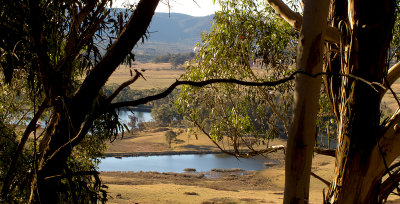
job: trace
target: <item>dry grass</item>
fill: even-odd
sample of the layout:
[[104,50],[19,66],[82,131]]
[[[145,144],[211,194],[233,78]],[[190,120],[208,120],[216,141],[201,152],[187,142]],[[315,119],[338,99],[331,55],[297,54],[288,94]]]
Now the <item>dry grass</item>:
[[186,71],[182,70],[172,70],[170,63],[161,63],[157,64],[151,63],[147,63],[143,64],[138,64],[134,65],[130,68],[125,65],[120,66],[112,75],[107,83],[108,85],[113,83],[117,84],[121,84],[131,78],[130,69],[135,69],[140,70],[144,69],[146,71],[142,72],[142,73],[146,80],[139,78],[135,83],[130,86],[131,89],[138,89],[143,90],[141,89],[161,88],[165,88],[174,82]]
[[[112,143],[108,144],[108,153],[126,153],[149,152],[154,152],[177,151],[175,152],[184,151],[219,151],[215,144],[205,135],[199,132],[196,132],[197,136],[193,133],[189,133],[184,129],[172,128],[168,128],[161,131],[157,131],[157,127],[156,129],[151,129],[139,132],[135,134],[125,133],[125,136],[121,139],[117,139]],[[177,133],[177,141],[171,144],[171,148],[168,148],[165,138],[165,133],[170,129]],[[270,142],[269,145],[280,145],[285,143],[285,141],[278,139]],[[221,146],[228,143],[226,139],[223,143],[220,143]],[[266,147],[262,146],[258,148]]]
[[177,143],[173,143],[169,149],[165,139],[165,134],[167,130],[162,131],[148,130],[143,131],[133,135],[128,133],[124,137],[122,140],[119,139],[110,144],[108,152],[112,153],[125,152],[160,152],[173,150],[176,151],[188,151],[205,150],[212,151],[218,149],[212,143],[209,139],[204,136],[199,137],[196,139],[194,135],[188,135],[185,130],[170,128],[178,133],[177,139],[181,142]]

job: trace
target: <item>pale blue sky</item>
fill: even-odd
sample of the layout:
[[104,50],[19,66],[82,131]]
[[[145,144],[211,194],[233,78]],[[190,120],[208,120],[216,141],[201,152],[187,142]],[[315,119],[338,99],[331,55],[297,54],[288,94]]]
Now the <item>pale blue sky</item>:
[[[193,0],[169,0],[170,8],[170,12],[173,13],[182,13],[194,16],[204,16],[212,14],[220,7],[214,5],[211,0],[196,0],[196,4]],[[159,4],[157,8],[156,12],[168,12],[167,0],[162,0]],[[121,7],[122,3],[126,2],[128,0],[117,0],[115,4],[112,6],[117,7]],[[131,3],[136,1],[134,0],[129,0]]]

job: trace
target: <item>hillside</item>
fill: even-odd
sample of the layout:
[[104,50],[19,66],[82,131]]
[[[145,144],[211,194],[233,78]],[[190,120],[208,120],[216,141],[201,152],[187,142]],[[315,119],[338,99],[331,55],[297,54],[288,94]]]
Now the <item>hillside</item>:
[[193,48],[196,42],[200,41],[200,34],[204,31],[208,31],[212,23],[213,15],[201,17],[196,17],[184,14],[174,13],[156,13],[148,30],[150,33],[150,38],[143,44],[135,48],[134,52],[139,55],[144,54],[157,55],[169,53],[180,53],[193,51]]

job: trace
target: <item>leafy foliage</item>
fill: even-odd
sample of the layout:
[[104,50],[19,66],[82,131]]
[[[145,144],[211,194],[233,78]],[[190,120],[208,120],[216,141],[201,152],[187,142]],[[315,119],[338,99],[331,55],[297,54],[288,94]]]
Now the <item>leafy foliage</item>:
[[[297,33],[283,20],[274,17],[272,8],[256,1],[246,0],[241,2],[226,0],[219,1],[223,11],[216,12],[213,25],[209,33],[202,33],[201,43],[196,44],[197,53],[195,58],[187,68],[187,72],[182,79],[197,81],[216,78],[233,78],[242,80],[265,81],[279,79],[291,72],[291,65],[294,61]],[[267,140],[284,135],[289,118],[286,114],[291,103],[290,93],[292,84],[288,83],[276,87],[268,88],[252,88],[229,84],[214,84],[205,88],[183,87],[182,92],[176,103],[182,113],[215,141],[221,141],[226,136],[233,145],[250,147],[254,144],[263,144]],[[249,137],[259,142],[247,143]]]
[[177,136],[177,135],[174,131],[170,130],[168,130],[165,134],[165,138],[169,148],[171,148],[171,143],[176,140]]
[[160,124],[162,126],[173,126],[173,125],[178,123],[183,120],[183,116],[177,112],[175,106],[174,108],[173,104],[167,103],[168,104],[163,104],[154,106],[152,109],[151,114],[154,120]]

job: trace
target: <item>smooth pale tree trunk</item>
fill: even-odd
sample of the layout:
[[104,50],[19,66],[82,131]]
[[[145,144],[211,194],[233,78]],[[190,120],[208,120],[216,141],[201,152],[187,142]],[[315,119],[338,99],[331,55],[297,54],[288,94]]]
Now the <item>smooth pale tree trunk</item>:
[[[303,74],[298,74],[295,79],[294,112],[293,121],[291,126],[289,132],[285,165],[285,184],[284,203],[309,203],[309,190],[312,155],[316,137],[316,118],[319,107],[318,102],[320,94],[321,82],[321,76],[313,77]],[[322,72],[322,63],[324,36],[327,25],[327,20],[329,4],[329,0],[304,0],[304,14],[297,53],[297,70],[301,70],[311,75]]]

